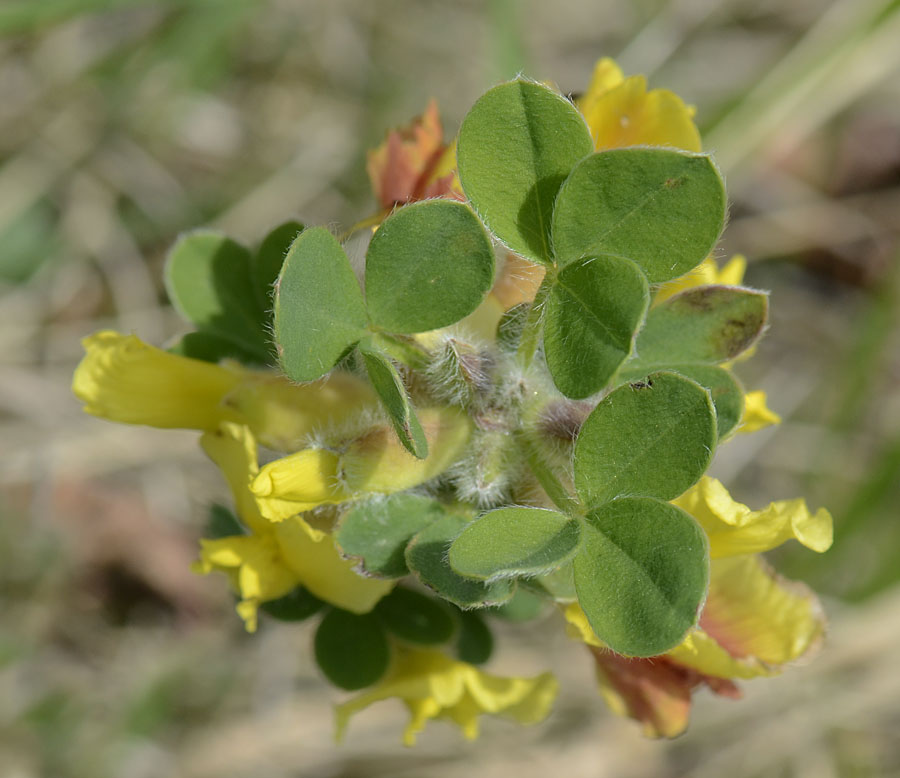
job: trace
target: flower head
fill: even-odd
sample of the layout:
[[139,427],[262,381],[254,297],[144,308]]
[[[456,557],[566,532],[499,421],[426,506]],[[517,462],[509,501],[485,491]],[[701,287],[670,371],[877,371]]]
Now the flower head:
[[85,355],[73,376],[73,392],[83,402],[88,413],[122,423],[213,431],[223,422],[245,423],[263,444],[277,450],[290,450],[323,427],[339,424],[378,404],[374,393],[367,383],[353,374],[336,372],[319,382],[298,386],[273,373],[247,369],[231,361],[219,365],[171,353],[147,344],[135,336],[107,330],[98,332],[84,339]]
[[209,456],[222,470],[231,488],[240,520],[251,530],[250,534],[201,541],[201,554],[194,570],[203,574],[218,570],[227,574],[234,589],[241,597],[237,610],[249,631],[256,631],[258,604],[283,596],[300,584],[325,602],[356,613],[367,613],[393,587],[394,582],[363,577],[355,571],[353,563],[342,557],[329,534],[312,527],[301,515],[292,515],[276,525],[263,517],[249,488],[250,479],[258,473],[255,442],[247,427],[225,423],[215,432],[203,435],[202,445]]
[[776,502],[758,512],[734,501],[718,481],[706,477],[674,503],[693,515],[709,536],[711,557],[709,590],[697,627],[689,632],[683,642],[660,657],[637,659],[615,655],[595,636],[577,602],[567,606],[564,612],[572,636],[588,644],[596,661],[598,682],[604,699],[614,712],[640,721],[647,735],[671,737],[681,733],[688,724],[692,691],[704,685],[719,695],[740,696],[734,680],[777,675],[785,665],[811,653],[819,644],[826,624],[816,597],[806,586],[778,577],[757,552],[772,548],[794,537],[812,550],[825,551],[831,543],[831,517],[823,508],[811,515],[802,499]]
[[454,660],[437,651],[405,649],[399,651],[393,670],[376,686],[336,708],[337,738],[342,738],[351,716],[376,702],[397,696],[406,706],[411,717],[403,736],[404,744],[411,746],[429,719],[442,718],[451,720],[459,726],[468,739],[478,738],[480,714],[491,714],[510,718],[522,724],[538,723],[546,717],[558,692],[558,683],[550,673],[543,673],[533,678],[506,678],[488,674],[467,663]]
[[616,63],[607,57],[596,62],[592,78],[586,91],[577,103],[588,124],[597,150],[639,145],[671,146],[691,151],[701,151],[701,143],[699,133],[693,121],[694,109],[688,106],[673,92],[663,89],[647,90],[646,76],[640,75],[625,77]]

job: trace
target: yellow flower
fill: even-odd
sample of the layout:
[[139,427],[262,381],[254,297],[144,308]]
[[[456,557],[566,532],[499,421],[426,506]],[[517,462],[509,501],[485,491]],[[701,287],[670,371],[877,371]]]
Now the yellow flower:
[[549,672],[530,678],[507,678],[490,675],[469,664],[453,660],[437,651],[405,649],[398,652],[394,668],[385,679],[373,688],[337,707],[336,712],[336,734],[338,741],[342,738],[351,716],[375,702],[394,697],[403,701],[412,716],[403,737],[405,745],[411,746],[429,719],[439,718],[448,719],[459,725],[468,739],[478,738],[479,730],[479,716],[486,713],[510,718],[522,724],[538,723],[546,717],[558,692],[558,682]]
[[274,535],[257,535],[234,536],[217,539],[201,539],[200,559],[194,566],[195,573],[206,574],[215,571],[223,572],[228,576],[234,590],[240,594],[241,599],[235,609],[244,621],[247,632],[256,632],[259,603],[283,597],[301,582],[295,572],[285,564]]
[[597,665],[597,677],[603,697],[613,711],[641,722],[647,735],[673,737],[687,727],[692,691],[702,684],[727,697],[740,694],[732,680],[777,675],[785,665],[812,651],[821,641],[826,623],[815,595],[804,585],[779,578],[758,554],[793,538],[816,551],[826,551],[832,540],[832,518],[823,508],[811,515],[802,499],[775,502],[758,512],[734,501],[719,481],[705,476],[698,484],[673,502],[695,517],[709,537],[711,558],[709,591],[697,626],[679,645],[657,658],[633,659],[613,654],[594,634],[580,606],[575,602],[564,609],[569,634],[590,646]]
[[258,604],[283,596],[301,584],[319,598],[335,606],[357,613],[367,613],[393,586],[394,582],[365,578],[355,572],[353,563],[342,558],[330,535],[312,527],[299,515],[292,516],[274,526],[261,515],[249,487],[250,479],[258,473],[255,442],[248,427],[225,422],[216,432],[205,434],[201,440],[204,450],[221,469],[232,491],[238,515],[252,534],[201,541],[201,556],[194,570],[203,574],[218,570],[228,575],[234,589],[242,597],[236,609],[250,632],[256,631]]
[[820,644],[825,628],[824,616],[815,595],[802,583],[789,581],[777,575],[761,556],[753,554],[713,560],[711,564],[709,593],[696,631],[682,644],[666,654],[673,660],[707,674],[727,678],[747,678],[777,674],[783,666],[805,655]]
[[111,331],[101,331],[83,339],[86,354],[73,375],[73,393],[84,402],[86,412],[121,423],[142,424],[165,428],[182,428],[213,431],[223,422],[236,422],[248,425],[263,445],[278,450],[290,450],[324,426],[339,424],[364,409],[377,407],[377,400],[370,386],[358,377],[337,371],[327,378],[311,384],[296,385],[273,373],[248,370],[234,363],[218,365],[173,354],[146,344],[134,335],[124,335]]
[[696,152],[701,150],[700,135],[693,121],[694,109],[688,106],[672,91],[661,89],[647,90],[646,76],[638,75],[625,78],[621,70],[611,59],[603,58],[596,63],[592,78],[586,91],[576,103],[588,123],[597,150],[643,145],[670,146]]
[[659,287],[652,303],[656,305],[679,293],[695,287],[707,285],[738,285],[742,283],[746,267],[746,259],[741,255],[735,255],[720,269],[713,257],[708,257],[695,268],[684,275],[663,284]]
[[754,432],[769,426],[781,423],[781,417],[767,407],[767,396],[765,392],[760,390],[745,393],[744,402],[744,412],[737,432],[742,433]]
[[412,488],[439,475],[461,456],[471,434],[471,423],[467,416],[452,408],[424,408],[417,412],[429,445],[429,455],[424,459],[417,459],[405,450],[389,423],[379,423],[355,432],[325,448],[306,449],[274,461],[264,466],[252,482],[250,487],[264,516],[274,522],[321,504],[338,503],[375,493],[387,494]]
[[238,414],[224,405],[224,398],[242,382],[242,371],[187,358],[149,346],[133,335],[124,335],[111,331],[100,331],[82,340],[87,354],[75,371],[72,388],[76,396],[85,403],[86,412],[118,422],[168,428],[215,429],[221,421],[239,421]]
[[808,548],[821,553],[829,548],[833,540],[832,517],[826,509],[822,508],[812,514],[802,498],[774,502],[758,512],[733,500],[721,482],[705,475],[698,483],[673,502],[693,516],[702,526],[709,538],[711,559],[766,551],[794,538]]
[[596,663],[598,684],[605,702],[618,715],[634,718],[642,724],[646,735],[673,737],[684,731],[688,723],[692,691],[703,684],[720,695],[735,697],[740,693],[733,680],[778,675],[785,665],[805,655],[818,646],[824,633],[825,622],[816,598],[804,585],[778,578],[759,555],[744,555],[731,558],[712,560],[709,592],[698,626],[688,634],[682,643],[659,657],[639,659],[620,656],[611,651],[594,635],[580,606],[576,602],[566,606],[564,613],[571,636],[584,642],[590,647]]

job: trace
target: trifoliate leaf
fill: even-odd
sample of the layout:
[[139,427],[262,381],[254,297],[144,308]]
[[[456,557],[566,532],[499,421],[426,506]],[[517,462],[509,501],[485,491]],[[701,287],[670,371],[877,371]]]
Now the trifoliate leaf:
[[383,676],[389,664],[390,650],[386,633],[378,617],[371,613],[360,615],[334,608],[325,615],[316,631],[314,645],[316,662],[328,680],[340,688],[352,691],[372,685]]
[[447,605],[436,599],[404,587],[397,587],[377,604],[374,612],[379,617],[386,628],[397,637],[408,642],[427,645],[444,643],[452,637],[456,626],[453,616]]
[[428,453],[428,444],[425,434],[413,408],[405,387],[395,366],[389,357],[371,348],[360,347],[369,377],[386,410],[400,441],[409,452],[420,459],[426,458]]
[[588,513],[585,524],[585,541],[574,563],[575,581],[579,602],[595,634],[613,650],[626,655],[643,657],[658,655],[680,643],[687,631],[695,624],[707,590],[709,563],[706,537],[699,525],[684,511],[668,503],[645,497],[631,497],[614,500]]
[[353,346],[366,332],[367,316],[361,290],[343,248],[325,227],[307,229],[295,240],[287,254],[277,283],[274,304],[274,332],[280,364],[289,378],[301,382],[314,380],[326,374],[349,348]]
[[401,207],[385,220],[373,236],[366,255],[366,299],[372,322],[378,327],[394,333],[416,333],[447,326],[460,320],[475,310],[490,289],[494,278],[494,254],[490,240],[479,220],[466,204],[449,200],[432,200]]
[[386,578],[401,578],[409,573],[405,558],[406,547],[414,535],[433,521],[445,514],[440,503],[427,497],[410,494],[395,494],[386,498],[357,503],[342,518],[336,531],[335,540],[344,554],[359,558],[366,573],[372,576]]
[[216,539],[246,534],[246,531],[234,513],[225,506],[213,503],[209,508],[207,521],[203,537],[210,539]]
[[497,607],[493,612],[498,617],[514,623],[530,621],[538,617],[544,609],[546,599],[522,587],[518,587],[512,598],[507,602]]
[[459,175],[462,188],[489,229],[512,250],[529,259],[547,264],[552,263],[549,235],[552,209],[560,186],[575,164],[594,149],[585,121],[572,104],[559,94],[543,85],[519,79],[491,89],[476,102],[461,125],[457,151]]
[[274,298],[274,287],[282,268],[287,252],[294,241],[305,227],[299,222],[292,220],[280,225],[271,230],[262,241],[251,263],[251,272],[253,280],[260,303],[265,311],[271,311]]
[[637,341],[635,364],[647,371],[674,364],[717,363],[733,359],[756,342],[763,330],[767,317],[768,299],[766,293],[730,286],[698,286],[671,297],[651,311]]
[[558,602],[573,602],[576,598],[574,579],[573,564],[570,562],[551,572],[533,579],[526,580],[522,583],[540,594],[546,594]]
[[235,360],[244,364],[261,366],[267,364],[268,360],[263,359],[259,353],[245,348],[233,341],[209,332],[199,331],[185,334],[173,345],[167,349],[169,352],[190,358],[213,363],[218,363],[226,359]]
[[200,330],[230,341],[264,361],[268,353],[264,308],[252,291],[251,261],[252,256],[248,249],[222,234],[209,231],[196,231],[181,236],[168,255],[165,272],[166,287],[173,304],[180,313]]
[[600,256],[583,260],[565,267],[558,275],[547,299],[543,328],[544,350],[548,368],[558,389],[568,397],[580,399],[600,391],[631,352],[635,334],[649,306],[649,290],[646,278],[634,262],[620,257]]
[[319,612],[325,604],[304,587],[298,586],[287,594],[279,598],[265,602],[260,605],[261,610],[277,620],[288,622],[300,622]]
[[476,611],[459,611],[457,614],[459,623],[459,627],[456,650],[459,659],[470,664],[478,665],[486,663],[490,658],[493,652],[494,642],[492,633],[484,618]]
[[723,181],[711,158],[705,155],[660,148],[627,148],[601,152],[586,158],[576,166],[560,190],[553,215],[553,246],[558,263],[563,266],[589,256],[609,254],[630,258],[642,268],[651,282],[661,282],[684,274],[700,263],[714,246],[724,225],[726,201]]
[[466,527],[454,541],[449,550],[449,563],[453,570],[462,576],[489,581],[522,576],[534,576],[549,572],[569,560],[577,550],[581,535],[579,522],[573,518],[552,510],[523,507],[509,507],[490,511]]
[[651,496],[666,500],[677,497],[700,478],[709,465],[716,442],[716,416],[709,392],[693,381],[672,373],[655,373],[645,380],[619,387],[600,402],[582,425],[575,447],[574,470],[576,491],[590,510],[614,498],[629,495]]
[[408,546],[406,552],[406,561],[409,568],[423,583],[436,591],[439,595],[462,608],[474,608],[500,604],[512,596],[515,586],[514,581],[504,580],[489,584],[461,576],[450,567],[447,556],[451,542],[468,522],[464,517],[453,514],[447,514],[420,531]]

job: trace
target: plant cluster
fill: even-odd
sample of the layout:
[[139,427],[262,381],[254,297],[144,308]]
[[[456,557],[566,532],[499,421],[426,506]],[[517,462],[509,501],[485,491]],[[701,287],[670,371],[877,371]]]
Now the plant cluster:
[[433,717],[449,718],[474,737],[483,712],[531,724],[546,716],[558,688],[549,672],[533,678],[498,677],[478,669],[492,655],[494,619],[559,621],[592,652],[602,693],[615,712],[639,719],[648,735],[674,736],[686,727],[692,691],[700,686],[734,697],[737,680],[773,674],[817,644],[825,626],[813,593],[778,578],[758,554],[793,538],[819,552],[831,543],[831,516],[791,499],[755,511],[732,500],[721,483],[704,475],[719,444],[777,421],[761,392],[745,392],[730,366],[749,355],[766,327],[768,295],[740,285],[745,261],[737,256],[720,269],[712,255],[727,217],[723,179],[711,156],[702,152],[691,109],[668,90],[648,90],[643,76],[625,77],[611,60],[599,61],[586,94],[574,102],[546,85],[521,78],[492,88],[472,106],[454,144],[446,145],[435,105],[369,155],[369,171],[381,211],[356,227],[373,228],[360,279],[340,240],[324,227],[280,224],[253,251],[219,233],[200,231],[182,236],[170,254],[165,276],[172,301],[195,329],[165,351],[109,330],[89,337],[73,389],[91,413],[121,422],[203,430],[201,444],[232,488],[235,511],[216,505],[197,563],[198,572],[223,571],[238,596],[237,610],[250,632],[264,616],[293,622],[316,617],[314,655],[325,677],[340,689],[363,691],[337,708],[340,733],[352,713],[388,696],[403,699],[411,714],[406,743]]

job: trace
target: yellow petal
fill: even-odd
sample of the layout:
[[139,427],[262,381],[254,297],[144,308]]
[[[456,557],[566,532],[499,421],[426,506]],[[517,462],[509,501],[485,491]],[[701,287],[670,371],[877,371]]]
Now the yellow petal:
[[743,281],[747,264],[746,259],[743,255],[737,254],[732,257],[718,273],[716,278],[715,283],[725,285],[740,285]]
[[471,433],[471,422],[466,415],[453,408],[426,408],[418,410],[418,416],[428,442],[429,452],[425,459],[417,459],[403,447],[392,428],[386,424],[378,425],[350,443],[340,460],[340,470],[347,488],[354,494],[377,493],[391,493],[412,488],[441,474],[462,455]]
[[703,631],[735,658],[750,658],[770,668],[776,668],[801,657],[819,644],[824,633],[825,621],[815,595],[803,584],[778,577],[760,556],[748,555],[712,561],[710,573],[710,590],[700,621]]
[[305,506],[300,510],[307,510],[318,505],[338,503],[347,499],[350,495],[339,483],[338,472],[340,461],[337,454],[322,448],[308,448],[274,461],[264,466],[250,483],[250,489],[259,500],[263,515],[267,515],[264,507],[265,497],[294,502]]
[[500,677],[489,674],[470,666],[466,675],[466,687],[469,694],[483,712],[507,716],[523,724],[537,723],[547,716],[558,691],[558,683],[552,673],[544,673],[532,678]]
[[255,440],[247,427],[231,423],[223,423],[217,430],[205,433],[201,438],[201,446],[209,457],[222,471],[231,490],[238,516],[245,525],[255,533],[264,533],[270,525],[260,514],[253,496],[249,489],[250,479],[258,473],[256,446]]
[[572,638],[583,642],[588,645],[596,647],[605,648],[605,644],[595,635],[587,619],[586,615],[577,601],[564,606],[563,613],[567,623],[566,630],[568,635]]
[[594,111],[597,101],[610,90],[620,85],[624,80],[624,74],[615,61],[610,58],[602,58],[595,63],[591,79],[585,92],[576,102],[577,107],[585,115]]
[[764,391],[756,390],[745,394],[744,412],[741,423],[736,432],[745,433],[750,433],[781,422],[781,417],[767,407],[767,396]]
[[695,268],[684,275],[663,284],[659,287],[652,303],[656,305],[679,293],[695,287],[715,284],[730,285],[738,285],[742,282],[746,264],[745,258],[740,255],[736,255],[720,270],[715,260],[711,257],[707,257]]
[[831,546],[833,536],[832,517],[823,507],[811,514],[804,500],[799,498],[774,502],[760,511],[753,511],[746,506],[733,500],[719,480],[704,476],[701,481],[673,502],[694,517],[709,536],[711,558],[716,558],[760,552],[771,549],[793,538],[814,551],[823,552]]
[[333,605],[355,613],[368,613],[377,602],[393,588],[395,581],[363,577],[354,571],[354,563],[341,557],[330,535],[325,535],[318,543],[311,538],[303,522],[295,517],[274,525],[275,536],[284,562],[303,585],[319,598]]
[[76,396],[85,403],[84,411],[121,423],[142,424],[164,428],[215,429],[222,420],[239,421],[238,414],[223,406],[223,398],[239,384],[244,375],[240,371],[169,353],[144,343],[134,335],[124,335],[111,331],[100,331],[82,340],[87,354],[75,371],[72,388]]
[[249,535],[228,537],[214,540],[204,539],[200,541],[201,549],[200,560],[196,568],[197,572],[206,573],[216,570],[226,573],[241,599],[237,609],[248,631],[253,632],[256,628],[257,604],[284,596],[298,585],[299,579],[282,558],[279,547],[271,536],[255,536]]
[[466,663],[453,660],[436,651],[411,649],[399,651],[393,668],[387,677],[374,688],[336,708],[338,740],[342,736],[350,716],[375,702],[392,697],[401,698],[410,712],[411,718],[404,734],[404,744],[413,745],[417,734],[429,719],[440,717],[449,719],[461,727],[466,738],[478,737],[478,717],[484,713],[504,716],[525,724],[537,723],[547,715],[558,690],[557,681],[547,672],[533,678],[503,678],[487,674]]
[[[238,514],[243,523],[256,534],[264,534],[272,530],[271,517],[262,514],[256,497],[250,489],[251,482],[259,473],[256,444],[251,432],[246,426],[223,422],[216,431],[204,434],[201,438],[201,444],[207,454],[222,470],[231,489]],[[271,508],[270,502],[282,509],[276,520],[281,520],[314,507],[290,502],[290,510],[284,510],[281,501],[267,501],[266,505]],[[325,534],[321,531],[311,527],[301,518],[297,518],[313,540],[320,540]]]
[[263,446],[279,451],[291,451],[302,447],[310,437],[325,428],[343,424],[352,416],[358,416],[361,410],[378,407],[378,402],[370,384],[357,376],[344,372],[334,371],[326,378],[313,383],[297,385],[280,376],[263,373],[249,373],[247,379],[225,398],[225,405],[234,410],[251,429]]
[[776,675],[780,670],[769,666],[755,657],[735,657],[700,628],[691,631],[682,644],[667,652],[666,656],[679,664],[696,670],[706,675],[731,679],[748,679]]
[[698,152],[702,149],[699,133],[693,121],[693,112],[679,97],[669,90],[655,89],[648,92],[645,76],[638,75],[627,78],[620,84],[600,94],[596,99],[584,101],[583,112],[591,132],[597,150],[643,145],[668,146]]

